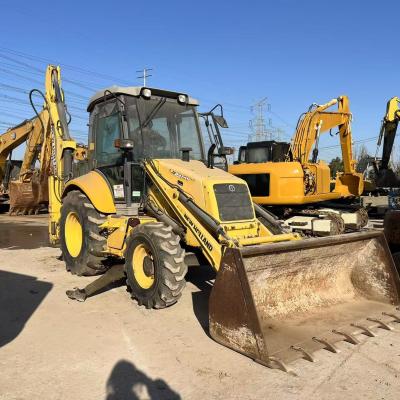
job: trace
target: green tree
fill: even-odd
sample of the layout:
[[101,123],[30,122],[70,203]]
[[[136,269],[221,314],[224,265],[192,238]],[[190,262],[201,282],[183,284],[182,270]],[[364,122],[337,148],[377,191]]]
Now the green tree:
[[343,162],[341,158],[339,157],[335,157],[337,158],[332,159],[329,165],[331,173],[331,177],[334,178],[336,177],[337,172],[343,172]]

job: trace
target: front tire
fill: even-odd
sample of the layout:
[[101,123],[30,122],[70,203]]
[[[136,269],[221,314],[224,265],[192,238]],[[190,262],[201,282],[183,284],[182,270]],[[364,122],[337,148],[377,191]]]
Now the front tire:
[[104,272],[107,268],[103,263],[104,256],[102,254],[106,244],[106,239],[100,233],[99,225],[105,222],[105,218],[94,207],[86,195],[76,189],[68,193],[64,199],[61,210],[60,227],[60,244],[64,260],[66,264],[66,269],[75,275],[82,276],[93,276]]
[[125,267],[127,278],[127,284],[132,294],[132,298],[137,300],[139,305],[143,305],[147,308],[155,308],[159,309],[167,307],[177,302],[180,297],[185,286],[185,276],[187,272],[187,266],[184,260],[185,256],[185,252],[180,245],[180,238],[172,232],[172,228],[162,223],[147,223],[135,227],[131,232],[127,240],[125,255]]

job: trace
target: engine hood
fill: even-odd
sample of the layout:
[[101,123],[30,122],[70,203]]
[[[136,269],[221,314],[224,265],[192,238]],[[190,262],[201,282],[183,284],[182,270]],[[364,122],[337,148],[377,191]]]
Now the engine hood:
[[243,184],[250,197],[247,185],[245,181],[221,169],[215,168],[207,168],[203,162],[197,161],[192,161],[186,162],[181,160],[171,159],[154,160],[156,166],[165,179],[171,183],[179,186],[183,191],[189,195],[196,201],[197,205],[212,215],[218,220],[220,216],[216,204],[216,198],[214,186],[218,184],[225,185],[232,185],[234,190],[239,184],[243,191]]

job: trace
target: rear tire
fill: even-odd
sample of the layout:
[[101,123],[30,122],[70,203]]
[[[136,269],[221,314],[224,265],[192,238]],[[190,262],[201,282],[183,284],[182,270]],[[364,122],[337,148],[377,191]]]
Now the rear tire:
[[125,267],[127,278],[127,285],[131,292],[132,298],[137,300],[139,305],[143,305],[147,308],[155,308],[159,309],[167,307],[177,302],[180,297],[185,286],[185,276],[187,272],[187,266],[184,260],[185,254],[179,243],[181,238],[172,232],[172,228],[162,223],[147,223],[135,227],[131,232],[127,240],[125,255]]
[[66,264],[66,269],[75,275],[82,276],[93,276],[104,272],[108,269],[102,262],[104,258],[103,253],[106,243],[106,239],[100,233],[99,225],[105,222],[105,216],[99,213],[94,207],[86,195],[76,189],[68,193],[64,199],[61,210],[60,227],[60,242],[63,258]]

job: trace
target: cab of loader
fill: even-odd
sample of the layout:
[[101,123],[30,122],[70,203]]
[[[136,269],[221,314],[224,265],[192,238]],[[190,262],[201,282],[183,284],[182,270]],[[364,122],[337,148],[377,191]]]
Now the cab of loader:
[[88,164],[89,171],[95,169],[104,174],[112,187],[116,202],[122,202],[127,200],[123,190],[124,176],[136,177],[132,193],[134,198],[140,197],[140,188],[143,180],[140,162],[146,158],[157,159],[168,159],[205,160],[205,153],[196,110],[197,101],[187,95],[158,89],[142,87],[133,87],[123,88],[115,86],[96,93],[90,100],[88,108],[90,114],[89,131]]
[[204,160],[204,151],[196,112],[197,100],[191,98],[185,94],[180,94],[163,90],[140,87],[133,87],[125,88],[113,87],[95,94],[92,98],[88,107],[90,113],[89,156],[93,168],[103,168],[123,164],[124,152],[132,150],[132,160],[137,162],[147,157],[160,159],[171,158],[181,158],[182,154],[188,152],[189,159]]

